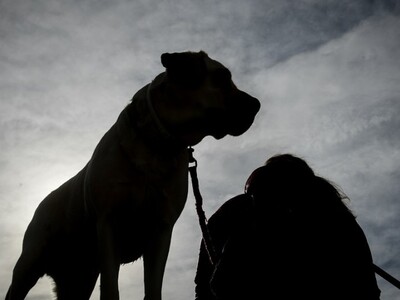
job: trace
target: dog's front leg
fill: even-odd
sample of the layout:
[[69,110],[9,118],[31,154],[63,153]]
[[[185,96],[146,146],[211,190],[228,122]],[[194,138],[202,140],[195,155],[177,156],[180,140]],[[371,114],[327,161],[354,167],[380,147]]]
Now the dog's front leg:
[[100,300],[119,300],[118,281],[118,277],[120,264],[120,260],[118,254],[118,250],[115,241],[113,232],[109,222],[104,221],[97,224],[98,238],[99,255],[100,275]]
[[143,256],[144,262],[144,277],[145,295],[144,300],[161,300],[163,278],[169,251],[173,227],[173,225],[163,224],[151,238],[150,238]]

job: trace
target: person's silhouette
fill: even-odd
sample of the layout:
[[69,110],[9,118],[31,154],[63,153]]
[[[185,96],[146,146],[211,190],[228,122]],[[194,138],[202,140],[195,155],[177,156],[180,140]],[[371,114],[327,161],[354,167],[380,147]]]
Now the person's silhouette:
[[210,263],[204,243],[201,244],[197,271],[195,279],[196,300],[271,299],[353,299],[374,300],[379,299],[380,293],[374,273],[371,252],[364,233],[351,212],[343,202],[344,194],[329,181],[316,175],[304,160],[289,154],[273,156],[266,163],[251,174],[246,184],[245,193],[228,200],[210,218],[208,224],[212,242],[219,259],[214,266]]

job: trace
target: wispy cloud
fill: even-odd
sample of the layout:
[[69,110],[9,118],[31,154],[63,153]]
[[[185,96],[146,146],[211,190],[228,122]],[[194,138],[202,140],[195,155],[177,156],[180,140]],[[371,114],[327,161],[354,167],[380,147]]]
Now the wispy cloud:
[[[400,255],[395,245],[399,243],[397,216],[400,208],[397,200],[400,156],[398,135],[400,130],[399,107],[400,41],[399,7],[396,1],[262,1],[136,1],[30,1],[15,0],[0,2],[0,216],[1,258],[0,291],[7,291],[13,264],[18,257],[23,232],[40,200],[48,193],[83,167],[99,139],[115,120],[134,92],[163,70],[159,60],[161,53],[203,49],[230,68],[237,85],[262,100],[262,108],[253,127],[241,137],[218,141],[208,138],[196,148],[200,178],[207,214],[211,214],[223,201],[243,190],[243,184],[251,171],[276,152],[291,152],[305,158],[317,172],[337,182],[352,199],[351,203],[372,245],[375,259],[396,275],[400,275],[400,266],[392,259]],[[165,281],[164,294],[166,298],[183,299],[193,297],[194,287],[193,282],[200,236],[191,196],[175,230]],[[143,292],[140,263],[123,268],[121,276],[121,296],[141,298]],[[31,296],[50,295],[49,284],[45,282],[36,287]],[[385,299],[395,299],[395,294],[385,289]],[[98,297],[98,289],[92,298]]]

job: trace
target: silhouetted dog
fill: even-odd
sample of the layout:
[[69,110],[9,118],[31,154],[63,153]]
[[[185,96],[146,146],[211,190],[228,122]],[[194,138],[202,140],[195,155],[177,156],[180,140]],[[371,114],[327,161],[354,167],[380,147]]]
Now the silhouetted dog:
[[25,234],[22,253],[15,267],[11,286],[6,297],[7,300],[23,299],[41,276],[46,274],[54,278],[58,299],[89,299],[99,274],[101,286],[101,299],[118,299],[118,276],[120,264],[131,262],[143,256],[144,266],[145,300],[161,299],[162,281],[173,227],[185,204],[187,196],[188,146],[198,144],[207,134],[219,139],[228,134],[235,136],[243,134],[251,125],[260,107],[259,101],[236,88],[231,79],[230,71],[218,62],[209,58],[205,52],[162,54],[161,61],[167,71],[157,76],[154,81],[137,92],[130,103],[121,113],[117,121],[99,142],[90,161],[79,173],[45,198],[39,206]]

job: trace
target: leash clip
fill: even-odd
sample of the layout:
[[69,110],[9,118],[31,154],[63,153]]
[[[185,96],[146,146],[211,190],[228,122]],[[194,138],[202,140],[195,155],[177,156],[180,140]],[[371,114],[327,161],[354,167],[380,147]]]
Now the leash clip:
[[190,145],[188,149],[189,159],[189,169],[193,168],[197,168],[197,161],[194,157],[193,155],[194,151],[194,150]]

